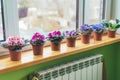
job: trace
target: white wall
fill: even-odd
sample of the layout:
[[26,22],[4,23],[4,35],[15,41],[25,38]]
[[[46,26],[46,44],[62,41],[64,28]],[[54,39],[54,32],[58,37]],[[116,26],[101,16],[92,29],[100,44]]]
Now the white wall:
[[120,19],[120,0],[113,0],[113,4],[111,12],[112,13],[111,18],[115,19],[118,18]]

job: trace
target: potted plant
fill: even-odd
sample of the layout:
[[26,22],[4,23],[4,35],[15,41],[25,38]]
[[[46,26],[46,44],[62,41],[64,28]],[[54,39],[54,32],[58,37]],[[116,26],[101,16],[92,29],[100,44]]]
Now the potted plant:
[[39,32],[35,32],[37,33],[34,33],[30,41],[31,44],[33,49],[33,54],[36,55],[42,55],[43,53],[43,48],[45,41],[45,36],[39,33]]
[[27,16],[28,12],[28,8],[30,3],[29,1],[31,0],[18,0],[19,6],[19,18],[23,18]]
[[8,37],[6,41],[3,43],[2,42],[2,46],[5,48],[8,48],[9,50],[10,56],[12,61],[17,61],[21,60],[21,54],[22,46],[23,48],[26,44],[25,40],[21,38],[18,36],[10,36],[12,37]]
[[120,20],[118,19],[114,20],[109,20],[111,21],[103,20],[102,22],[103,26],[104,24],[105,26],[108,30],[108,37],[115,38],[116,31],[120,26]]
[[103,40],[102,39],[102,35],[105,30],[105,29],[104,25],[100,24],[96,24],[92,26],[92,28],[94,32],[94,40],[99,41]]
[[87,44],[90,42],[90,36],[92,32],[93,31],[91,26],[87,24],[83,24],[83,25],[79,27],[79,34],[81,35],[81,39],[82,43]]
[[76,39],[78,36],[77,32],[74,30],[70,30],[72,31],[65,31],[64,34],[66,37],[66,42],[68,47],[75,47],[76,41]]
[[54,32],[50,32],[48,35],[47,40],[51,41],[51,47],[52,51],[55,51],[60,50],[60,47],[62,39],[64,38],[61,32],[62,31],[52,31]]

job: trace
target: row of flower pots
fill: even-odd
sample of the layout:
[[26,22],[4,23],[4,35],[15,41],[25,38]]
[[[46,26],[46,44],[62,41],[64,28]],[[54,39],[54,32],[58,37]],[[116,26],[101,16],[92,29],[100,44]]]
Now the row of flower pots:
[[[87,44],[89,44],[90,40],[90,37],[93,31],[93,36],[95,41],[101,41],[102,39],[102,35],[103,33],[106,29],[107,26],[108,35],[109,37],[114,38],[115,36],[116,31],[120,26],[120,20],[116,19],[115,21],[111,20],[112,21],[103,21],[102,24],[98,24],[92,25],[91,26],[87,24],[85,24],[81,26],[80,26],[78,31],[73,30],[69,31],[66,31],[62,33],[61,31],[56,31],[50,32],[47,36],[46,38],[43,34],[41,34],[38,32],[34,33],[34,34],[31,39],[30,42],[30,43],[32,46],[34,55],[41,55],[43,54],[43,50],[45,42],[45,40],[49,40],[50,41],[51,49],[52,51],[56,51],[60,50],[61,41],[65,38],[66,38],[66,45],[69,47],[75,47],[76,42],[76,38],[80,37],[82,42],[82,43]],[[17,36],[11,36],[13,37],[9,37],[6,41],[7,42],[2,43],[2,45],[4,48],[8,48],[10,53],[11,60],[13,61],[17,61],[21,60],[21,51],[22,47],[26,46],[26,41],[23,39]]]

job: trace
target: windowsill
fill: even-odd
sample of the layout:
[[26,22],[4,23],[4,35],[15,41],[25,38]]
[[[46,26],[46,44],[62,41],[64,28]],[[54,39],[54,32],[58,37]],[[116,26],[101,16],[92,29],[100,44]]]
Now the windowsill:
[[108,38],[107,36],[103,36],[103,40],[101,41],[95,41],[95,43],[93,39],[91,39],[90,44],[83,44],[82,45],[81,40],[77,40],[76,45],[76,47],[74,48],[67,47],[65,43],[64,42],[61,46],[61,51],[51,51],[51,50],[50,46],[46,47],[44,47],[44,53],[42,57],[42,55],[36,56],[34,56],[32,50],[24,52],[23,52],[22,56],[22,60],[20,61],[10,61],[10,57],[9,56],[1,57],[0,58],[0,74],[6,73],[12,71],[27,67],[42,63],[52,60],[60,58],[74,54],[75,54],[86,51],[87,50],[89,50],[100,47],[111,44],[115,43],[120,41],[120,35],[117,35],[116,38]]

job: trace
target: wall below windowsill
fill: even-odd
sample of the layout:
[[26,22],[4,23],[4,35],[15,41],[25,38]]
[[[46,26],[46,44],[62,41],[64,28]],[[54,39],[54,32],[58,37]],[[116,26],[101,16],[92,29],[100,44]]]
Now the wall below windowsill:
[[17,70],[31,66],[42,63],[53,60],[67,56],[75,54],[89,50],[93,49],[107,45],[115,43],[120,41],[120,35],[117,35],[116,38],[108,38],[107,36],[103,36],[103,40],[101,41],[95,41],[92,39],[91,38],[90,44],[83,44],[82,45],[81,40],[77,40],[76,45],[76,47],[75,48],[71,48],[66,46],[66,43],[63,43],[61,46],[61,50],[59,51],[51,51],[51,50],[50,46],[46,47],[44,47],[44,54],[42,55],[34,56],[32,50],[28,51],[22,53],[22,57],[21,61],[10,61],[10,57],[9,56],[1,57],[0,58],[0,74],[6,73],[12,71]]

